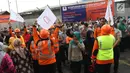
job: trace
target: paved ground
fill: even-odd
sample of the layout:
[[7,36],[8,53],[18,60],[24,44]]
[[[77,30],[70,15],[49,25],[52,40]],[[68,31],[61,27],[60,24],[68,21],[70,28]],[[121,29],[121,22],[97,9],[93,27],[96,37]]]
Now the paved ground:
[[[123,53],[121,53],[120,59],[119,72],[120,73],[130,73],[130,50],[127,50]],[[67,67],[69,66],[67,66],[63,67],[63,69],[64,73],[71,73],[69,68]],[[113,70],[110,72],[113,73]],[[112,69],[113,69],[113,68],[112,67]],[[83,73],[83,72],[82,71],[82,73]]]
[[119,73],[130,73],[130,50],[126,50],[125,52],[121,53],[120,60]]

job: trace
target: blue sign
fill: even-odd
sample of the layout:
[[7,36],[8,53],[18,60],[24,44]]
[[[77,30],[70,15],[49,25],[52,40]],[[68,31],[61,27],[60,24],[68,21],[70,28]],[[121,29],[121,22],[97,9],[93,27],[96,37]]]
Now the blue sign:
[[86,21],[86,4],[78,4],[80,5],[66,6],[62,7],[61,11],[62,9],[62,21],[65,22],[73,22]]

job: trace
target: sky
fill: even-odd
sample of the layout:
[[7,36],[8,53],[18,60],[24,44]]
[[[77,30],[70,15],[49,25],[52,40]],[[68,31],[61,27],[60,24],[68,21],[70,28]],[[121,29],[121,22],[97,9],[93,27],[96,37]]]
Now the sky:
[[[39,7],[39,9],[46,6],[46,5],[53,6],[58,6],[59,4],[59,0],[17,0],[18,9],[18,12],[22,12],[31,10],[36,9],[38,9]],[[8,7],[9,3],[8,5],[8,0],[0,0],[0,12],[3,11],[9,11],[9,5]],[[10,9],[16,12],[17,12],[16,1],[16,0],[9,0],[10,5]],[[62,5],[66,4],[75,3],[80,1],[82,0],[60,0],[60,4]],[[118,1],[120,0],[115,0]]]

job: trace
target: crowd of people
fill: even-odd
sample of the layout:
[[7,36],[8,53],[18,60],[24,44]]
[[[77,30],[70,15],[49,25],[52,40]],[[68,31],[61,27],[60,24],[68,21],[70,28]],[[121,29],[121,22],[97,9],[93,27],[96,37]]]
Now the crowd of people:
[[118,73],[119,62],[120,52],[123,52],[130,47],[128,43],[130,40],[130,21],[125,19],[121,17],[116,17],[118,18],[114,18],[114,24],[112,25],[108,24],[111,22],[107,22],[104,18],[97,19],[97,21],[78,22],[70,23],[64,23],[58,22],[51,26],[48,30],[40,28],[39,27],[39,26],[36,21],[31,27],[26,27],[26,23],[23,23],[23,29],[15,28],[14,31],[11,25],[14,25],[9,23],[9,27],[8,30],[5,26],[4,31],[0,31],[0,73],[56,73],[56,72],[60,73],[64,73],[63,69],[64,65],[69,67],[72,73],[81,73],[81,69],[85,73],[110,73],[111,65],[114,64],[114,65],[113,69],[114,73]]

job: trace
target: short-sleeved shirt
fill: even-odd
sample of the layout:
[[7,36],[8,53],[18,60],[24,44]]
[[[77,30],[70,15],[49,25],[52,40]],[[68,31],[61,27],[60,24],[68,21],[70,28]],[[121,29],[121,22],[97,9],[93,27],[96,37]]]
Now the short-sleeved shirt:
[[114,27],[115,33],[115,35],[116,41],[118,37],[122,38],[122,33],[119,29],[115,28]]
[[61,39],[60,44],[66,43],[66,39],[67,35],[65,33],[61,32],[59,32],[59,36],[62,40]]

